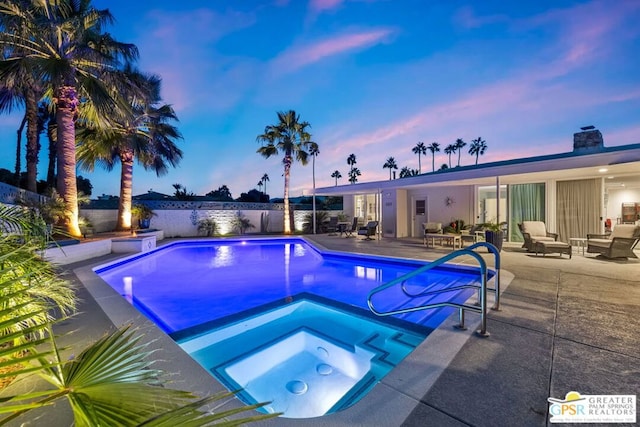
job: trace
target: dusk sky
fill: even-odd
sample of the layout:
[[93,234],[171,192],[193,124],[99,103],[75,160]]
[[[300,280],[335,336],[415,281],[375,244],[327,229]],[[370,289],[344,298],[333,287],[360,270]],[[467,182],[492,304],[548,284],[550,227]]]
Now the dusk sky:
[[[573,133],[586,125],[595,125],[603,134],[606,147],[640,142],[640,0],[567,1],[563,0],[505,1],[346,0],[198,1],[142,1],[94,0],[96,8],[109,8],[118,22],[107,30],[119,41],[134,43],[140,49],[139,69],[162,76],[164,102],[172,104],[178,114],[184,157],[179,166],[161,179],[136,164],[133,179],[134,195],[152,190],[172,195],[175,182],[200,195],[226,184],[235,198],[255,187],[264,173],[268,174],[267,192],[273,197],[282,197],[283,185],[281,156],[265,159],[256,153],[256,136],[277,120],[276,112],[294,109],[311,125],[310,131],[321,152],[316,160],[316,186],[334,186],[333,170],[341,171],[340,184],[348,184],[347,158],[352,152],[362,173],[359,182],[389,179],[389,171],[381,167],[391,155],[400,167],[418,168],[418,157],[410,150],[419,142],[438,142],[442,148],[460,138],[469,143],[480,135],[489,147],[479,163],[571,151]],[[14,169],[15,135],[22,114],[0,116],[0,142],[4,146],[0,167]],[[110,173],[78,171],[94,183],[93,196],[119,193],[119,168]],[[291,175],[291,197],[311,188],[312,167],[295,163]],[[475,163],[466,146],[462,154],[462,166]],[[422,158],[422,172],[431,171],[431,153]],[[448,160],[443,151],[436,154],[436,169]],[[39,163],[39,178],[46,176],[46,162]]]

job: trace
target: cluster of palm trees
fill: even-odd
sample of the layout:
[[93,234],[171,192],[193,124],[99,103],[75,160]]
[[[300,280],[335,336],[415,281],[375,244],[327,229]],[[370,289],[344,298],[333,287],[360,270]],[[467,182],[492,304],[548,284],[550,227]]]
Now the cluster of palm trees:
[[27,130],[27,163],[28,189],[34,191],[36,186],[39,135],[47,124],[50,143],[50,157],[55,160],[55,186],[65,203],[68,214],[64,221],[69,235],[81,236],[78,224],[78,194],[76,182],[77,165],[89,171],[97,164],[109,170],[121,163],[121,185],[117,229],[129,229],[131,225],[131,191],[134,160],[161,175],[180,161],[182,153],[175,143],[182,137],[173,123],[177,118],[171,106],[160,102],[160,77],[143,73],[135,68],[138,51],[135,45],[116,41],[104,28],[115,20],[109,11],[95,9],[89,1],[61,0],[50,2],[35,0],[6,0],[0,3],[0,44],[3,54],[0,60],[0,111],[6,112],[24,105]]
[[[418,142],[412,149],[413,153],[418,155],[418,173],[421,173],[421,156],[426,155],[428,150],[432,156],[432,171],[435,171],[435,153],[440,152],[440,144],[436,142],[426,145],[422,142]],[[455,142],[446,146],[443,150],[448,157],[448,163],[442,165],[441,169],[452,168],[451,157],[454,153],[458,153],[458,157],[457,166],[460,166],[462,149],[468,144],[462,139],[458,137]],[[470,155],[475,156],[475,164],[478,165],[479,156],[484,154],[487,148],[486,142],[481,136],[471,141],[468,152]]]
[[[265,194],[267,194],[267,187],[266,183],[271,180],[270,179],[267,173],[264,173],[257,184],[259,190]],[[264,186],[264,190],[263,192],[263,188]]]

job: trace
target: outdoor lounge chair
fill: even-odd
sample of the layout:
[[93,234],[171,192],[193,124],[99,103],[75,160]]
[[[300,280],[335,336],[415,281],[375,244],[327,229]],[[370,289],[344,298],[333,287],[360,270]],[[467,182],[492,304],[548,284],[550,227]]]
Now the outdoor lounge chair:
[[466,241],[473,243],[477,243],[479,241],[485,241],[485,234],[483,230],[483,226],[480,224],[476,224],[470,228],[461,230],[461,237],[460,235],[462,246],[464,243]]
[[519,229],[524,239],[522,247],[527,249],[528,252],[535,252],[536,246],[536,242],[550,242],[557,241],[559,234],[547,232],[545,223],[541,221],[524,221],[518,225]]
[[367,237],[363,240],[374,240],[370,237],[375,236],[377,227],[378,225],[378,221],[369,221],[365,226],[358,228],[358,230],[357,234],[366,236]]
[[608,258],[637,258],[633,250],[640,238],[640,226],[632,224],[619,224],[614,227],[610,236],[598,234],[587,234],[587,252],[600,254]]
[[355,237],[353,233],[356,233],[358,229],[358,217],[354,217],[353,220],[351,228],[345,230],[346,237]]

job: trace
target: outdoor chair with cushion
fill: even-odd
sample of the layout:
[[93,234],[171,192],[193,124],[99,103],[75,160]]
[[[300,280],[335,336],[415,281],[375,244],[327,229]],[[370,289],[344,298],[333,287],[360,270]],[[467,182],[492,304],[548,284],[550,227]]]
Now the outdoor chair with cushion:
[[472,243],[476,243],[480,241],[484,241],[485,240],[483,228],[482,224],[478,224],[472,226],[468,229],[461,230],[461,241],[463,246],[465,241]]
[[424,229],[423,234],[423,242],[425,246],[426,244],[428,235],[433,234],[443,234],[442,223],[432,222],[422,223]]
[[526,248],[528,252],[535,252],[536,246],[536,242],[550,242],[557,241],[558,237],[558,233],[552,233],[547,231],[545,223],[541,221],[524,221],[518,225],[519,229],[524,239],[523,248]]
[[357,232],[358,226],[358,217],[354,217],[353,220],[351,228],[345,230],[346,237],[355,237],[353,233]]
[[640,226],[632,224],[618,224],[613,228],[612,232],[609,236],[600,234],[587,234],[587,252],[600,254],[608,258],[637,258],[633,250],[640,238]]
[[324,226],[325,232],[327,232],[331,234],[331,235],[335,235],[337,230],[338,218],[337,216],[331,216],[329,220]]
[[367,237],[363,240],[373,240],[370,236],[375,236],[377,227],[378,225],[378,221],[370,221],[364,226],[359,228],[357,234],[366,236]]

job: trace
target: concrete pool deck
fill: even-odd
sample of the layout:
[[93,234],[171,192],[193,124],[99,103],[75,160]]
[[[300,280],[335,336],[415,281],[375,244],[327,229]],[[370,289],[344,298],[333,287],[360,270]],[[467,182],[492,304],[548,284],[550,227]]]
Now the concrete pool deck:
[[[383,426],[548,425],[548,397],[563,398],[570,390],[585,394],[638,394],[640,371],[640,340],[638,314],[640,307],[640,260],[614,261],[575,254],[573,258],[552,256],[538,257],[522,252],[517,245],[508,245],[502,253],[502,268],[513,275],[512,281],[502,295],[502,311],[489,313],[488,327],[491,337],[486,339],[452,329],[453,320],[439,329],[430,338],[446,340],[447,346],[431,345],[409,356],[409,377],[394,371],[365,398],[344,412],[309,420],[274,419],[256,425]],[[126,304],[91,272],[91,267],[121,257],[114,254],[68,266],[75,273],[69,277],[78,282],[82,314],[61,324],[59,330],[75,330],[74,335],[60,339],[63,344],[72,344],[76,351],[100,337],[115,324],[132,323],[140,327],[161,351],[154,356],[162,360],[155,366],[171,373],[176,387],[192,390],[204,396],[218,390],[214,379],[203,374],[203,369],[188,357],[165,335],[160,333]],[[406,258],[436,259],[450,250],[426,249],[418,239],[389,239],[366,241],[356,238],[319,235],[306,238],[327,249]],[[69,425],[69,413],[55,410],[56,422],[47,414],[48,425]],[[440,369],[424,369],[427,364],[433,366],[446,362]],[[489,255],[484,253],[489,265],[493,265]],[[470,325],[475,315],[469,314]]]

